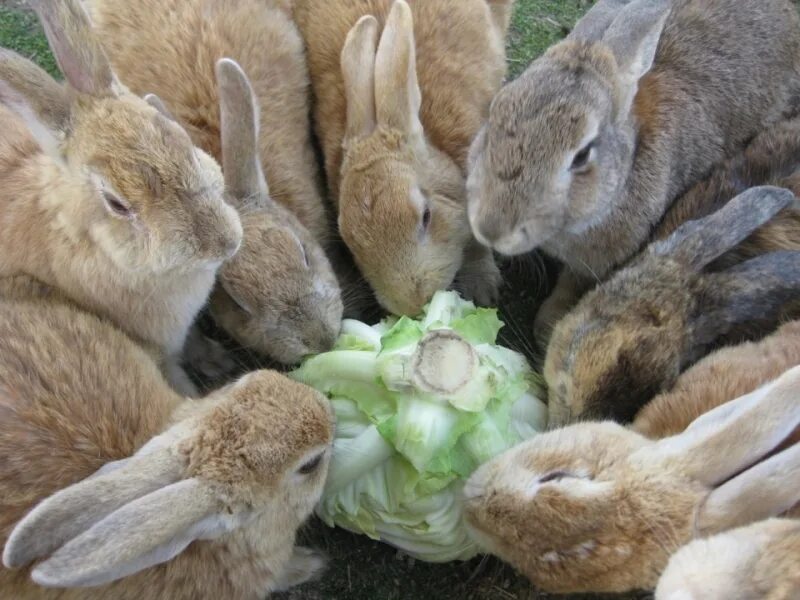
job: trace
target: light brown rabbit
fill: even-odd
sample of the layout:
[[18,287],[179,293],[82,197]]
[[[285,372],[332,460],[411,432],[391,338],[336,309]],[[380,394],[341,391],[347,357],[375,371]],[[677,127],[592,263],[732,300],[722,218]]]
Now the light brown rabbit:
[[[318,190],[319,175],[310,140],[309,103],[310,92],[302,41],[286,7],[262,0],[229,1],[200,0],[156,2],[129,2],[125,0],[85,0],[99,37],[124,83],[140,94],[152,92],[164,101],[165,110],[185,126],[195,143],[221,161],[232,203],[239,209],[245,230],[243,247],[221,270],[211,304],[213,316],[240,344],[288,365],[298,362],[303,356],[329,350],[339,330],[343,310],[339,284],[321,245],[331,238],[325,205]],[[215,66],[224,56],[236,60]],[[250,77],[237,72],[239,63]]]
[[657,396],[640,410],[633,421],[632,428],[639,433],[651,439],[659,439],[683,432],[691,422],[709,410],[738,397],[751,392],[772,380],[793,366],[800,364],[800,321],[792,321],[783,325],[774,333],[761,340],[723,348],[705,357],[681,375],[670,390]]
[[320,244],[330,241],[329,221],[319,189],[321,183],[316,159],[311,142],[310,107],[310,87],[302,39],[292,19],[288,3],[278,0],[148,0],[133,2],[125,0],[83,0],[99,38],[122,82],[138,95],[155,93],[187,131],[195,143],[222,163],[222,118],[215,70],[217,61],[227,56],[237,62],[250,80],[260,109],[257,147],[272,199],[289,210]]
[[535,329],[544,342],[550,328],[584,291],[624,263],[641,248],[672,202],[718,163],[741,149],[744,144],[766,127],[794,113],[800,106],[800,23],[795,6],[787,0],[599,0],[579,22],[566,40],[552,47],[521,76],[501,90],[493,102],[487,124],[473,144],[468,185],[470,223],[477,238],[503,254],[519,254],[538,247],[566,264],[552,297],[541,307]]
[[39,291],[26,301],[15,286],[14,300],[0,299],[0,533],[5,568],[0,568],[0,596],[17,600],[93,599],[138,600],[144,598],[261,600],[270,592],[304,581],[318,572],[325,562],[314,552],[294,545],[297,527],[309,516],[322,491],[332,442],[333,418],[327,402],[320,394],[271,371],[257,371],[205,398],[191,401],[176,394],[166,383],[151,356],[111,323]]
[[543,590],[558,592],[615,592],[654,588],[673,551],[697,537],[704,537],[789,512],[800,504],[800,443],[784,444],[788,437],[800,434],[800,367],[795,367],[755,391],[704,414],[678,435],[654,442],[614,422],[582,423],[543,434],[510,450],[480,467],[465,485],[465,515],[476,536],[490,552],[511,563]]
[[243,235],[238,213],[223,200],[223,178],[215,160],[193,146],[186,132],[141,99],[126,91],[118,82],[77,0],[41,0],[34,2],[54,54],[67,82],[62,86],[30,62],[9,51],[0,49],[0,205],[0,277],[24,272],[59,289],[83,307],[112,320],[139,341],[155,345],[167,355],[179,354],[189,328],[209,295],[219,264],[236,253]]
[[772,187],[757,187],[744,192],[704,218],[686,222],[665,239],[654,241],[630,264],[584,296],[575,308],[558,323],[550,341],[543,369],[547,384],[550,426],[588,419],[612,418],[623,422],[632,420],[637,411],[656,395],[670,388],[682,371],[713,349],[716,343],[740,324],[759,323],[761,335],[775,328],[800,291],[800,236],[793,251],[771,251],[723,270],[709,271],[708,266],[789,207],[796,211],[796,197],[788,190]]
[[689,543],[673,555],[656,588],[655,600],[795,600],[800,592],[800,520],[780,519],[769,519],[748,526]]
[[466,218],[465,169],[469,145],[487,115],[489,105],[505,74],[504,42],[513,0],[366,0],[358,3],[351,0],[294,0],[294,14],[306,44],[315,105],[315,126],[321,142],[332,199],[338,208],[339,231],[383,307],[398,314],[417,314],[436,290],[454,285],[465,295],[483,304],[495,301],[500,277],[491,253],[473,240]]

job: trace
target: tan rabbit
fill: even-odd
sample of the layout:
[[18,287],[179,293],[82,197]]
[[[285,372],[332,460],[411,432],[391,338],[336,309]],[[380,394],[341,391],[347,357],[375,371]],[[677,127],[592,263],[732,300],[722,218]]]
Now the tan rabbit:
[[723,270],[709,270],[708,266],[789,207],[795,210],[796,200],[791,191],[768,186],[749,189],[704,218],[686,222],[665,239],[652,242],[633,262],[584,296],[575,308],[557,324],[549,345],[543,371],[548,385],[549,419],[551,426],[591,418],[611,418],[627,422],[655,395],[670,388],[683,370],[713,349],[718,340],[741,324],[759,323],[761,334],[775,328],[800,291],[800,236],[793,251],[771,251]]
[[[164,101],[165,109],[186,127],[194,142],[222,162],[229,193],[242,218],[245,232],[243,248],[222,268],[211,304],[213,316],[240,344],[287,364],[297,363],[303,356],[329,350],[339,330],[343,310],[339,284],[321,245],[331,238],[325,206],[318,190],[319,176],[310,140],[309,105],[310,93],[302,41],[287,8],[261,0],[229,1],[200,0],[156,2],[129,2],[121,0],[85,0],[100,38],[123,82],[139,94],[153,92]],[[230,57],[244,67],[250,79],[237,73],[236,63],[214,67],[222,57]]]
[[185,131],[119,84],[77,0],[41,0],[33,3],[39,14],[52,49],[67,82],[62,86],[32,63],[7,50],[0,50],[0,187],[0,276],[26,273],[57,288],[85,308],[114,321],[134,338],[153,345],[168,355],[179,354],[192,321],[206,301],[220,263],[234,255],[242,240],[242,227],[236,211],[223,200],[223,181],[220,169],[211,157],[194,147]]
[[115,326],[68,303],[55,301],[40,289],[27,301],[17,284],[13,300],[0,300],[0,511],[0,534],[5,568],[0,568],[0,596],[17,600],[78,599],[139,600],[143,598],[260,600],[272,590],[283,589],[317,574],[324,562],[315,552],[294,546],[296,529],[309,516],[322,491],[332,442],[333,418],[327,402],[320,394],[271,371],[257,371],[205,398],[191,401],[176,394],[166,383],[150,356]]
[[487,550],[511,563],[543,590],[558,592],[620,592],[654,587],[672,552],[692,540],[789,512],[800,503],[800,443],[783,444],[792,435],[800,435],[800,367],[794,367],[773,381],[696,419],[683,433],[654,442],[614,422],[584,423],[545,433],[510,450],[480,467],[464,487],[466,519]]
[[655,600],[796,600],[800,591],[800,520],[780,519],[769,519],[748,526],[689,543],[673,555],[656,588]]
[[273,201],[289,209],[320,244],[330,241],[328,217],[319,189],[320,177],[311,141],[310,110],[310,88],[302,38],[292,20],[288,3],[276,0],[151,0],[132,2],[125,0],[83,0],[100,40],[122,82],[137,94],[155,93],[187,131],[195,143],[222,163],[221,114],[215,68],[218,60],[228,57],[236,61],[249,78],[260,108],[257,149]]
[[315,105],[315,125],[322,147],[332,199],[337,206],[339,231],[381,304],[391,312],[416,315],[436,290],[452,285],[481,304],[495,301],[500,276],[490,251],[477,244],[470,234],[465,211],[465,172],[467,149],[488,113],[489,105],[505,74],[504,42],[513,0],[442,0],[329,0],[294,0],[294,14],[306,44]]
[[787,0],[599,0],[578,23],[570,35],[531,64],[525,73],[501,90],[493,101],[487,125],[474,142],[468,183],[469,217],[475,237],[503,254],[519,254],[538,247],[566,264],[552,297],[543,305],[535,324],[541,338],[589,286],[604,279],[640,249],[671,203],[719,162],[741,149],[746,142],[767,126],[789,116],[800,107],[800,23],[795,6]]
[[659,439],[683,432],[692,421],[713,408],[752,391],[772,380],[788,369],[800,363],[800,321],[791,321],[781,326],[776,332],[762,340],[723,348],[705,357],[681,375],[669,391],[657,396],[640,410],[633,421],[632,428],[639,433],[651,439]]

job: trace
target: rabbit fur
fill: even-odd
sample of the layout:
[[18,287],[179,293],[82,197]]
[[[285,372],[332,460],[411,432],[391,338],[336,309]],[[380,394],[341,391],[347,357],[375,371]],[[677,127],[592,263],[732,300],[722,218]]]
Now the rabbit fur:
[[0,292],[0,464],[0,537],[4,546],[0,585],[5,597],[23,600],[66,599],[210,598],[261,599],[271,590],[285,587],[317,573],[324,562],[318,555],[294,546],[295,531],[310,514],[322,491],[332,442],[333,416],[323,396],[272,371],[255,372],[200,400],[182,398],[168,386],[151,354],[108,320],[89,313],[39,282],[2,282]]
[[302,41],[286,5],[259,0],[229,1],[201,0],[135,3],[118,0],[85,0],[98,34],[118,74],[131,89],[140,94],[154,93],[164,102],[164,109],[184,125],[195,143],[221,162],[231,200],[239,211],[244,227],[243,248],[221,268],[209,307],[216,321],[242,345],[286,364],[296,364],[303,356],[329,350],[338,333],[343,311],[340,287],[323,247],[331,238],[326,208],[319,191],[319,175],[311,145],[309,110],[310,91]]
[[672,203],[723,159],[731,156],[766,127],[796,113],[800,105],[800,23],[795,6],[787,0],[599,0],[577,24],[571,34],[532,63],[520,77],[503,88],[492,103],[488,120],[472,147],[467,188],[469,220],[476,238],[501,253],[511,255],[539,248],[565,264],[552,300],[543,304],[534,328],[545,342],[549,329],[590,286],[604,279],[638,252]]
[[0,186],[3,209],[0,213],[0,277],[25,273],[61,290],[80,305],[115,322],[138,341],[154,345],[170,361],[180,353],[190,326],[209,296],[218,267],[237,252],[243,236],[237,212],[223,200],[223,176],[214,159],[193,146],[187,132],[119,84],[77,0],[60,2],[41,0],[34,3],[66,82],[63,86],[27,60],[7,50],[0,50],[0,120],[4,134],[0,140]]
[[399,314],[417,315],[436,290],[453,286],[482,304],[495,302],[500,275],[490,252],[473,241],[466,219],[465,168],[469,145],[488,113],[488,107],[506,72],[504,42],[514,0],[368,0],[361,2],[350,0],[294,0],[294,16],[305,41],[314,98],[314,124],[323,152],[331,199],[337,208],[339,232],[383,308]]

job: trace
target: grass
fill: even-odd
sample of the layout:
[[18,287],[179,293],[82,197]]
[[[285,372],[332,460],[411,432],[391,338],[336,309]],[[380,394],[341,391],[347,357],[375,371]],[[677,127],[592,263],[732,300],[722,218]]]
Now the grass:
[[23,55],[32,59],[54,76],[58,74],[58,68],[49,48],[40,26],[35,16],[28,12],[15,8],[6,7],[7,2],[0,6],[0,47],[12,49]]

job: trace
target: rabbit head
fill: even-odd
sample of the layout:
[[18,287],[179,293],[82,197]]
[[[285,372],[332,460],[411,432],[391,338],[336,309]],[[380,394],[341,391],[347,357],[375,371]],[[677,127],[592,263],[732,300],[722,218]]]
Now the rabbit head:
[[221,267],[210,304],[213,316],[237,341],[246,347],[266,354],[285,364],[297,363],[306,355],[326,351],[333,346],[341,324],[343,306],[339,285],[329,260],[310,234],[289,211],[271,200],[258,153],[258,109],[249,81],[239,65],[230,59],[221,59],[217,65],[221,113],[223,169],[228,192],[239,209],[244,231],[242,248]]
[[640,78],[650,70],[671,3],[667,0],[600,0],[575,27],[569,38],[551,48],[519,77],[501,90],[491,105],[489,120],[472,145],[469,164],[468,207],[470,225],[477,240],[508,256],[523,253],[552,241],[558,234],[579,235],[605,220],[613,199],[619,196],[632,167],[635,144],[635,130],[632,109]]
[[3,563],[7,568],[22,567],[37,559],[45,559],[32,570],[33,581],[48,587],[84,587],[108,583],[174,558],[195,540],[213,540],[246,529],[256,531],[255,540],[284,536],[291,540],[296,529],[309,516],[322,491],[327,470],[333,433],[333,415],[327,402],[321,394],[268,370],[249,374],[205,399],[182,403],[173,415],[177,423],[150,441],[130,458],[107,464],[94,475],[60,491],[39,503],[12,531],[4,548]]
[[350,31],[340,56],[347,102],[346,128],[338,203],[340,232],[361,271],[373,288],[380,303],[387,309],[398,314],[417,315],[435,291],[449,287],[462,264],[465,247],[471,239],[464,209],[465,191],[463,174],[457,163],[427,142],[419,116],[421,95],[417,79],[412,11],[404,0],[395,0],[379,40],[379,22],[374,16],[363,16]]
[[673,555],[656,588],[655,600],[746,600],[760,598],[775,600],[789,600],[795,597],[800,589],[800,568],[797,560],[800,555],[800,520],[784,519],[769,519],[704,539],[696,540],[683,547]]
[[800,256],[797,252],[781,251],[765,254],[720,272],[703,272],[704,267],[735,246],[796,200],[789,190],[771,187],[751,188],[708,217],[686,223],[665,240],[653,242],[632,263],[585,295],[576,307],[556,325],[547,350],[544,372],[549,388],[549,417],[551,426],[589,418],[612,418],[619,421],[631,421],[639,409],[656,394],[670,387],[684,368],[708,352],[713,342],[737,324],[756,319],[778,319],[787,303],[797,294],[800,283]]
[[32,63],[7,50],[0,51],[0,101],[23,119],[59,172],[73,181],[78,192],[70,195],[70,205],[60,207],[61,224],[90,237],[121,270],[161,273],[176,269],[215,268],[237,251],[243,235],[236,211],[223,201],[223,179],[216,161],[195,147],[180,125],[162,116],[142,99],[129,93],[117,80],[78,0],[39,0],[33,1],[53,52],[67,83],[62,87]]
[[584,423],[545,433],[515,447],[478,468],[464,488],[465,516],[477,539],[490,552],[511,563],[543,590],[557,592],[620,592],[654,587],[672,552],[696,535],[709,535],[785,512],[800,501],[800,444],[781,451],[780,446],[800,424],[800,368],[794,368],[754,392],[716,408],[693,422],[683,434],[653,442],[614,422]]

